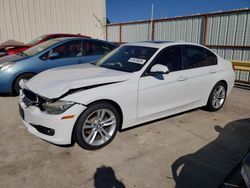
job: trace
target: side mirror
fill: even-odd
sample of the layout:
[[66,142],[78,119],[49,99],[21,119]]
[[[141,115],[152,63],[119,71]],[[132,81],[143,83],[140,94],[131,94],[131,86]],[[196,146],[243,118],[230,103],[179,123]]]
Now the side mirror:
[[51,60],[59,58],[59,53],[57,52],[51,52],[53,53],[49,54],[49,59],[53,59]]
[[169,72],[169,70],[167,66],[160,64],[155,64],[155,65],[151,67],[150,72],[152,74],[168,74]]

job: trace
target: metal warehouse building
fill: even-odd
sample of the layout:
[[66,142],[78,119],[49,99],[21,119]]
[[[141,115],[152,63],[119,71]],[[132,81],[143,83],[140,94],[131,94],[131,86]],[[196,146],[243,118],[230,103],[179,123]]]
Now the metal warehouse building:
[[106,11],[106,0],[0,0],[0,43],[10,39],[14,39],[20,41],[27,42],[41,35],[49,33],[74,33],[72,34],[80,33],[84,35],[88,35],[95,38],[104,39],[105,35]]
[[220,12],[171,18],[166,18],[153,20],[137,21],[133,22],[109,24],[107,27],[106,39],[109,41],[120,42],[145,41],[150,40],[175,40],[179,41],[182,40],[188,42],[199,43],[205,45],[213,50],[223,57],[230,60],[239,60],[250,61],[250,9],[242,9],[240,10],[236,10],[224,12]]

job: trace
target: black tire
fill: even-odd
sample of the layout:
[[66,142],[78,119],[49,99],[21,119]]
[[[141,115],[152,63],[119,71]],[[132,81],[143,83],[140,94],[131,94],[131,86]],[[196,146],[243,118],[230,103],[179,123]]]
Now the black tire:
[[[205,107],[206,110],[212,112],[218,111],[218,110],[222,108],[225,102],[227,94],[227,85],[223,82],[218,82],[213,88],[209,96],[207,104]],[[214,97],[214,94],[215,90],[219,88],[219,87],[223,87],[225,91],[224,100],[222,101],[221,102],[219,106],[218,107],[214,107],[216,106],[213,104]]]
[[27,73],[25,74],[24,74],[16,78],[15,82],[14,80],[13,89],[13,94],[19,95],[20,87],[19,83],[22,79],[26,79],[27,80],[33,77],[34,76],[36,75],[31,73]]
[[[118,111],[114,106],[107,102],[98,102],[91,104],[79,117],[74,128],[73,135],[72,135],[74,139],[80,147],[85,148],[83,149],[94,150],[99,149],[105,146],[111,142],[114,138],[120,125],[121,121],[121,119]],[[113,131],[114,131],[111,136],[105,143],[98,145],[92,145],[85,141],[82,130],[83,130],[84,123],[87,119],[92,114],[96,111],[102,109],[106,109],[110,111],[114,114],[116,122],[116,124]],[[98,136],[101,137],[100,133],[96,133],[100,135],[96,135]],[[90,130],[93,131],[93,129]],[[91,134],[90,132],[89,136]]]

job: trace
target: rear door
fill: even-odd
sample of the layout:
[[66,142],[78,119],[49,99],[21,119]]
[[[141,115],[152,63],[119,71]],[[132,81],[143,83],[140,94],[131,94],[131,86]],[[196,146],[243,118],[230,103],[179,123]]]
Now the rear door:
[[184,55],[184,71],[188,78],[187,83],[192,90],[191,90],[189,94],[190,94],[189,103],[198,103],[203,101],[207,98],[211,91],[211,89],[216,82],[217,78],[216,79],[217,69],[217,57],[210,51],[202,47],[193,45],[186,45],[183,47]]

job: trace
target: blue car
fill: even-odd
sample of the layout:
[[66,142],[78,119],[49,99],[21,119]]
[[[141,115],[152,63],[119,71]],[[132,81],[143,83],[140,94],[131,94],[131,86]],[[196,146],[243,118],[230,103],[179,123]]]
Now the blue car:
[[105,54],[117,47],[114,44],[94,39],[73,37],[71,38],[60,38],[52,39],[37,45],[25,51],[15,55],[11,55],[4,57],[0,58],[0,94],[9,93],[14,93],[18,94],[20,88],[19,83],[21,79],[28,79],[41,72],[55,67],[71,65],[76,64],[89,63],[98,59]]

